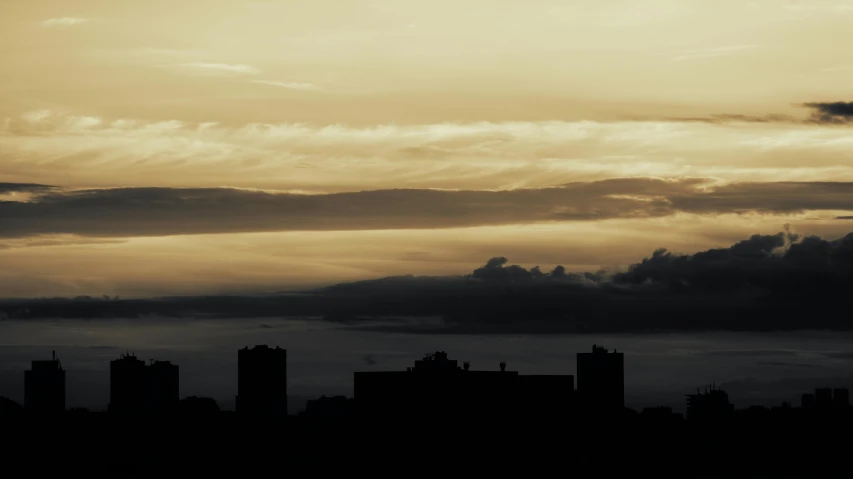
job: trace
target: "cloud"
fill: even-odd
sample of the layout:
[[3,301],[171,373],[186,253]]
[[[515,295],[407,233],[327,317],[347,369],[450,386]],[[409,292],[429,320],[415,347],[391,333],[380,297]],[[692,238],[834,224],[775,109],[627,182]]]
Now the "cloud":
[[78,25],[88,22],[89,20],[85,18],[75,17],[63,17],[59,18],[53,18],[47,19],[41,22],[41,25],[48,27],[66,27]]
[[813,123],[830,124],[844,124],[853,122],[853,102],[848,102],[840,101],[838,102],[815,102],[802,104],[806,107],[812,108],[814,111],[810,119]]
[[54,114],[49,110],[44,109],[40,110],[37,110],[26,113],[22,116],[25,120],[31,123],[38,123],[51,117]]
[[678,211],[694,213],[788,213],[815,210],[836,210],[848,207],[853,200],[853,183],[747,183],[717,186],[704,179],[672,180],[649,178],[626,178],[585,183],[581,182],[548,188],[495,191],[387,190],[311,195],[228,189],[123,188],[52,193],[41,195],[31,202],[6,203],[0,206],[0,235],[63,233],[104,236],[183,234],[247,231],[265,231],[434,228],[599,219],[668,216]]
[[775,349],[766,350],[752,349],[746,350],[721,350],[701,351],[700,354],[712,356],[729,356],[752,357],[758,357],[791,356],[797,356],[799,352],[795,350]]
[[697,122],[715,124],[746,123],[802,123],[802,120],[789,115],[775,114],[770,114],[761,116],[737,114],[715,114],[704,117],[681,117],[667,118],[668,121],[691,122]]
[[[809,102],[798,105],[814,110],[808,118],[803,119],[788,115],[778,114],[756,115],[730,114],[716,114],[703,117],[677,117],[667,118],[666,121],[685,122],[695,122],[715,124],[749,123],[812,124],[843,124],[853,121],[853,102],[838,101],[840,102]],[[841,71],[836,68],[831,71]]]
[[0,194],[22,192],[39,192],[55,188],[55,186],[26,183],[6,183],[0,182]]
[[20,238],[6,239],[4,243],[0,243],[0,248],[4,249],[21,248],[31,248],[59,246],[121,244],[125,240],[110,238],[83,237],[71,234],[49,234],[45,235],[28,236]]
[[317,86],[311,83],[299,82],[283,82],[279,81],[257,80],[253,80],[251,83],[278,87],[287,89],[304,90],[311,89],[315,89]]
[[[846,305],[845,291],[853,285],[853,233],[833,242],[816,237],[800,237],[789,232],[775,235],[756,235],[731,246],[688,255],[676,255],[661,249],[623,273],[608,274],[604,272],[566,273],[558,267],[548,273],[508,264],[505,258],[493,258],[483,267],[464,277],[402,277],[343,284],[329,288],[331,298],[342,301],[351,314],[440,316],[444,321],[426,332],[629,332],[671,330],[737,330],[852,329],[853,323],[844,316],[823,313]],[[714,355],[777,356],[798,354],[788,350],[707,351]],[[385,331],[425,330],[398,324],[381,327]]]
[[[671,292],[682,293],[742,294],[759,296],[782,304],[791,298],[810,298],[818,304],[823,300],[833,303],[843,299],[843,290],[853,283],[853,233],[831,242],[815,236],[804,237],[788,232],[772,235],[755,235],[728,248],[714,249],[692,255],[680,255],[661,249],[641,262],[631,266],[627,272],[618,273],[613,276],[614,283],[637,285],[656,284],[664,286]],[[813,307],[805,321],[820,322],[820,310]],[[774,305],[767,303],[768,313]]]
[[686,52],[673,58],[674,61],[681,61],[694,60],[708,58],[712,58],[732,55],[741,52],[754,49],[759,47],[759,45],[737,45],[733,46],[720,47],[704,50],[698,50]]
[[[68,233],[89,236],[151,236],[226,232],[438,228],[485,225],[666,215],[673,212],[664,199],[657,199],[666,191],[676,192],[690,187],[691,182],[673,182],[649,179],[631,179],[592,183],[581,183],[557,188],[498,191],[383,190],[313,195],[252,191],[226,188],[206,189],[126,188],[76,191],[42,195],[29,202],[9,202],[0,204],[0,236]],[[650,200],[610,196],[616,194],[631,194],[651,198]]]
[[494,191],[405,189],[361,191],[329,194],[301,194],[227,188],[124,188],[71,191],[47,191],[28,200],[0,202],[0,237],[66,234],[96,237],[123,237],[246,232],[423,229],[615,219],[664,217],[679,213],[720,214],[733,213],[790,214],[808,211],[843,210],[853,204],[853,183],[746,183],[719,185],[708,179],[621,178],[594,182],[578,182],[552,187]]
[[55,187],[47,185],[23,183],[6,183],[0,182],[0,203],[7,201],[15,201],[19,202],[24,201],[29,201],[40,194],[55,188]]
[[803,363],[796,363],[781,361],[758,361],[757,364],[765,366],[783,367],[788,368],[794,367],[805,368],[820,368],[823,366],[813,364]]
[[853,360],[853,352],[828,352],[830,353],[826,353],[826,357],[833,359]]
[[837,66],[824,68],[820,71],[827,72],[853,72],[853,65],[839,65]]
[[723,120],[706,121],[534,122],[406,124],[361,126],[296,123],[231,125],[173,120],[156,121],[64,114],[54,111],[37,111],[26,118],[19,116],[0,122],[0,169],[6,177],[48,184],[99,186],[127,185],[130,177],[136,185],[192,187],[228,186],[327,192],[393,188],[508,189],[624,177],[700,177],[731,181],[853,181],[853,142],[847,129],[814,124],[797,128],[790,122]]
[[224,73],[243,74],[260,74],[261,70],[252,66],[241,64],[215,63],[202,62],[193,62],[183,64],[181,66],[203,72]]
[[818,210],[846,209],[852,204],[847,202],[853,199],[853,183],[839,182],[787,182],[763,183],[743,182],[712,187],[698,193],[687,191],[666,195],[673,208],[682,211],[696,213],[721,213],[725,212],[738,213],[752,212],[773,213],[787,213]]
[[816,124],[843,124],[853,121],[853,102],[837,101],[839,102],[809,102],[800,104],[799,106],[813,109],[812,113],[807,119],[799,119],[789,115],[774,114],[762,115],[722,114],[710,115],[706,117],[681,117],[669,118],[670,121],[697,122],[716,124],[739,123],[793,123]]
[[812,12],[835,13],[853,13],[853,5],[841,3],[827,4],[812,4],[791,3],[783,5],[783,9],[795,12]]
[[[835,241],[785,232],[772,235],[755,235],[725,248],[712,249],[689,255],[673,254],[661,249],[622,272],[567,272],[559,266],[547,272],[511,264],[503,257],[495,257],[465,276],[398,276],[340,284],[301,294],[264,296],[190,297],[157,300],[45,299],[0,301],[0,312],[8,317],[116,317],[206,315],[252,318],[270,317],[285,310],[295,317],[326,317],[346,328],[430,334],[531,333],[642,333],[666,331],[709,331],[853,330],[849,317],[829,312],[843,311],[848,304],[847,294],[853,286],[853,232]],[[791,356],[799,354],[790,350],[713,350],[701,354],[758,357]]]

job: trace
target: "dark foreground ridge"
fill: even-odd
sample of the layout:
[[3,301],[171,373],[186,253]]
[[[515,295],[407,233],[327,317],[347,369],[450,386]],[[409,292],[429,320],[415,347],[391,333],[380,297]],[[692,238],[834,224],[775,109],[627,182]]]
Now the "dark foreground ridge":
[[819,388],[803,395],[801,405],[735,410],[725,392],[712,385],[686,397],[687,413],[683,416],[663,407],[635,411],[624,406],[624,354],[595,345],[590,352],[577,353],[577,375],[526,375],[510,369],[503,361],[492,370],[476,370],[440,351],[424,356],[405,371],[355,372],[353,397],[323,397],[310,401],[304,411],[294,415],[287,411],[287,350],[263,345],[239,350],[236,411],[221,411],[214,399],[197,397],[179,398],[179,366],[166,361],[145,362],[127,353],[110,363],[110,402],[104,412],[65,408],[65,370],[55,354],[48,360],[35,361],[25,375],[25,405],[0,398],[5,457],[34,473],[86,473],[86,477],[143,477],[183,475],[282,473],[298,466],[300,471],[409,475],[437,470],[465,472],[539,475],[558,467],[565,473],[710,477],[801,477],[844,465],[853,418],[848,389]]

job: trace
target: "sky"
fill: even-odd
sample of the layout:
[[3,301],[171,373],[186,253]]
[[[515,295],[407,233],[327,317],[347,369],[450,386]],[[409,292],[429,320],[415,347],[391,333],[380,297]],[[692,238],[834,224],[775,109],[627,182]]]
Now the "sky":
[[495,256],[526,268],[564,266],[569,271],[621,270],[662,248],[686,254],[728,247],[755,234],[773,235],[786,230],[836,241],[850,231],[853,212],[853,59],[842,46],[853,42],[853,1],[552,0],[451,1],[373,0],[206,0],[117,2],[106,0],[0,2],[0,297],[103,295],[127,297],[276,292],[393,275],[455,275],[469,273]]

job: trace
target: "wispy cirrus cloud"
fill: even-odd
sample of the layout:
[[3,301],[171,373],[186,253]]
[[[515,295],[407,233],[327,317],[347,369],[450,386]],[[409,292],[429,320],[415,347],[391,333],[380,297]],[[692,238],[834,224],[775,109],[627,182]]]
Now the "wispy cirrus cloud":
[[[541,122],[494,122],[356,126],[291,123],[218,124],[213,122],[159,121],[70,115],[43,109],[0,121],[0,180],[78,186],[126,186],[130,174],[135,185],[194,187],[228,186],[325,192],[393,188],[498,189],[545,186],[575,181],[592,181],[617,177],[712,177],[724,181],[853,181],[853,131],[835,124],[778,122],[771,118],[710,118],[703,121]],[[823,113],[838,113],[841,103]]]
[[250,65],[240,64],[218,63],[212,62],[192,62],[181,64],[182,67],[194,70],[198,72],[213,73],[236,74],[257,74],[261,73],[261,70]]
[[79,25],[85,23],[90,20],[86,18],[76,17],[60,17],[58,18],[53,18],[47,19],[41,22],[41,25],[45,27],[67,27]]
[[38,123],[49,118],[53,115],[53,111],[46,109],[41,109],[39,110],[34,110],[26,113],[22,115],[22,118],[31,123]]
[[282,88],[288,89],[305,90],[310,89],[314,89],[317,87],[313,83],[301,82],[284,82],[280,81],[260,80],[252,80],[251,83],[263,85],[267,85]]
[[838,3],[834,4],[815,4],[811,3],[807,4],[797,2],[795,3],[790,3],[783,6],[783,9],[794,12],[815,12],[838,13],[853,13],[853,4]]
[[836,65],[838,66],[828,67],[821,70],[823,72],[834,73],[849,72],[853,72],[853,65]]
[[749,44],[751,45],[739,45],[720,47],[704,50],[698,50],[688,51],[674,57],[673,60],[678,62],[685,61],[719,57],[728,56],[759,48],[759,45]]

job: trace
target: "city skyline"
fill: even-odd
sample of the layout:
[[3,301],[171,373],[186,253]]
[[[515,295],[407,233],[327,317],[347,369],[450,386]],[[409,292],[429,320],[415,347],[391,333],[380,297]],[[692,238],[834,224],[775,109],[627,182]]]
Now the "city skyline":
[[[147,363],[130,352],[110,361],[110,402],[102,408],[73,407],[66,409],[66,375],[55,350],[50,360],[35,360],[23,376],[26,391],[23,409],[33,417],[48,416],[63,412],[98,411],[109,412],[120,417],[157,416],[187,412],[178,408],[182,400],[216,405],[216,410],[235,411],[248,418],[284,419],[289,416],[301,416],[313,407],[334,407],[338,398],[352,399],[359,413],[375,419],[391,420],[395,416],[410,414],[459,414],[473,418],[495,413],[495,407],[502,410],[542,410],[554,415],[561,411],[583,411],[587,414],[608,416],[619,415],[620,411],[640,411],[635,407],[625,405],[624,354],[593,344],[590,352],[577,352],[577,371],[573,374],[523,374],[507,368],[507,361],[500,361],[495,369],[471,369],[469,361],[460,362],[443,351],[426,354],[404,370],[368,371],[363,369],[352,372],[354,381],[352,393],[346,396],[330,394],[304,398],[304,402],[288,415],[290,399],[287,393],[287,349],[262,344],[239,349],[237,395],[234,409],[222,408],[215,399],[205,396],[179,394],[179,366],[167,360],[150,359]],[[696,394],[686,394],[684,417],[696,419],[709,414],[730,414],[736,410],[727,393],[712,383],[696,388]],[[815,386],[813,393],[803,392],[796,407],[804,409],[842,409],[851,407],[848,387]],[[647,415],[665,411],[680,417],[680,407],[661,404],[638,408]],[[773,407],[791,408],[791,401],[783,401]],[[739,410],[768,406],[752,404]],[[340,410],[331,409],[325,413],[339,414]],[[1,397],[10,404],[16,404],[8,398]]]

